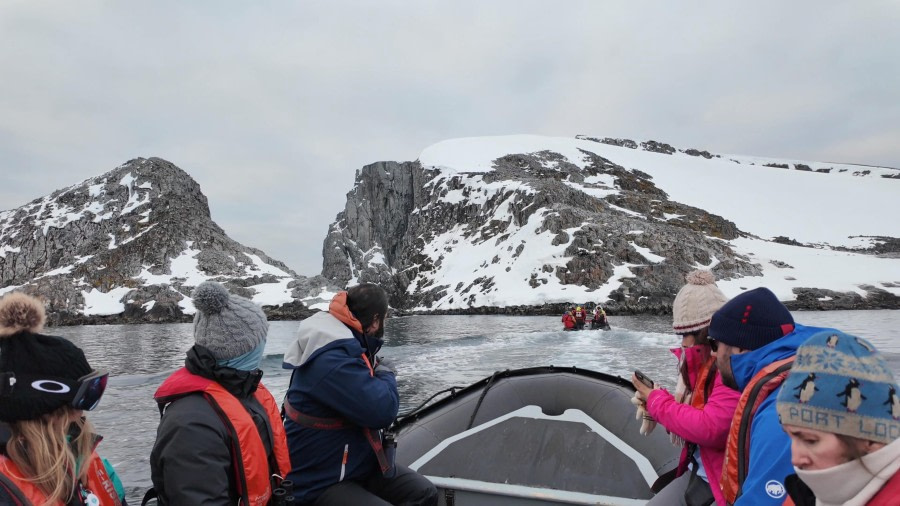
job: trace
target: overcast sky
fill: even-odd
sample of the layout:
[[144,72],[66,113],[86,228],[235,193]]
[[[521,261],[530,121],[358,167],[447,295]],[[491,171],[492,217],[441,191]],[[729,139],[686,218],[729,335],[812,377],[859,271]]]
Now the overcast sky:
[[157,156],[175,163],[198,181],[209,201],[213,219],[235,240],[261,249],[305,276],[320,273],[322,242],[361,166],[380,160],[412,161],[429,145],[448,138],[526,133],[556,136],[588,135],[652,139],[719,152],[900,167],[900,2],[642,2],[489,0],[316,2],[148,1],[5,1],[0,6],[0,209],[15,208],[52,191],[103,173],[132,158]]

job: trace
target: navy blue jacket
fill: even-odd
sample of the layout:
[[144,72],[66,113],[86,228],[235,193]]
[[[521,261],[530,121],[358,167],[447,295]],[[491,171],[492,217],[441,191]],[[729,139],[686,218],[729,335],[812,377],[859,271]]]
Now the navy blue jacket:
[[381,347],[381,341],[372,337],[365,338],[331,313],[321,312],[301,322],[297,341],[291,344],[285,354],[283,367],[293,371],[286,399],[295,409],[307,415],[324,418],[343,418],[356,427],[334,430],[321,430],[300,426],[288,418],[285,423],[292,467],[289,477],[294,483],[295,498],[302,502],[313,501],[328,487],[343,480],[362,481],[380,471],[374,452],[360,427],[379,429],[388,427],[398,414],[399,398],[394,374],[385,370],[374,373],[364,358],[364,344],[368,344],[371,357]]

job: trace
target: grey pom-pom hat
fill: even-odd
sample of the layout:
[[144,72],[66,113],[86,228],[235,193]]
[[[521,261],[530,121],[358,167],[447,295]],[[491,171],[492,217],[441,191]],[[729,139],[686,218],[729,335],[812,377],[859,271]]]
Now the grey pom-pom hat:
[[268,323],[262,309],[248,299],[229,293],[226,288],[217,282],[207,281],[198,285],[192,294],[193,303],[197,311],[193,319],[195,343],[208,349],[217,360],[230,360],[250,352],[266,341],[268,329]]

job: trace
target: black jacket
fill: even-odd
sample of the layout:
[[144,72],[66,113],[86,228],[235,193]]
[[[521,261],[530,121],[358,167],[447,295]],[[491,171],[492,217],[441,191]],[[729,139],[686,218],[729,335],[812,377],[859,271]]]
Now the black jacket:
[[[156,441],[150,456],[151,478],[161,504],[184,505],[231,505],[237,503],[238,498],[233,481],[234,473],[231,451],[232,444],[231,437],[223,422],[206,399],[199,393],[180,397],[166,406],[158,428]],[[268,455],[272,454],[272,433],[265,410],[253,396],[262,375],[260,370],[249,372],[217,367],[214,359],[204,347],[194,346],[188,353],[185,366],[191,373],[213,379],[238,398],[251,415],[259,431]]]

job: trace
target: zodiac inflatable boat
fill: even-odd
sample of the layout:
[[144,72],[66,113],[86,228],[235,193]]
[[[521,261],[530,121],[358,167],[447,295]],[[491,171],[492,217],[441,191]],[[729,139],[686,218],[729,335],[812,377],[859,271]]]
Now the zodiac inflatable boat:
[[629,381],[608,374],[573,368],[556,368],[551,366],[499,372],[401,418],[396,425],[397,461],[425,475],[438,486],[443,506],[488,505],[552,505],[556,504],[629,505],[643,504],[652,497],[651,485],[663,474],[677,466],[678,452],[661,427],[647,436],[640,435],[634,407],[629,400],[635,391]]

